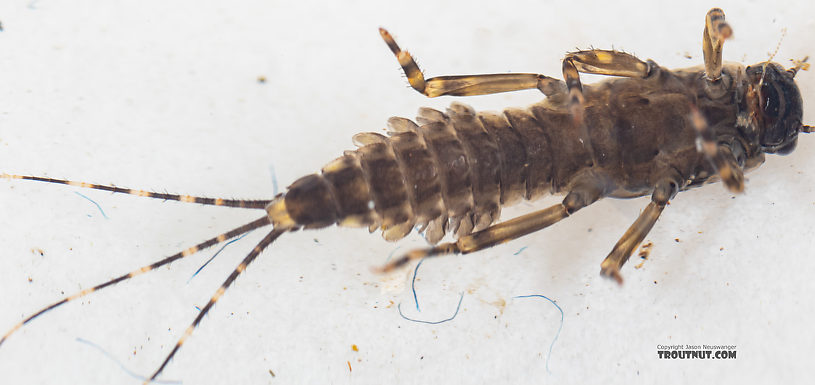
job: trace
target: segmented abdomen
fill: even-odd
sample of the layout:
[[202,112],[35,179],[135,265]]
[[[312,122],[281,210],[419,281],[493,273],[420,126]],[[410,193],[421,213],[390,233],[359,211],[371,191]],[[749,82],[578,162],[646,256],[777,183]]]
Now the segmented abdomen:
[[275,226],[317,228],[333,224],[368,227],[372,231],[381,227],[386,240],[400,240],[417,225],[429,242],[436,243],[449,231],[459,237],[487,227],[498,219],[502,205],[512,204],[522,198],[533,199],[551,192],[553,172],[550,143],[542,124],[528,110],[512,109],[501,113],[475,113],[470,106],[454,102],[446,113],[426,108],[421,109],[415,123],[407,119],[395,117],[388,120],[389,136],[372,133],[357,134],[353,141],[360,147],[327,164],[320,173],[306,176],[294,182],[283,196],[277,198],[266,208]]

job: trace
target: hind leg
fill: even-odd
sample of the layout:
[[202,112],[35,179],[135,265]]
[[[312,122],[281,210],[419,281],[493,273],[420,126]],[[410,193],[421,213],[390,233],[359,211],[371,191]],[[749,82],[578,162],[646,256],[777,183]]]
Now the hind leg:
[[429,97],[435,97],[444,95],[459,96],[469,96],[490,94],[530,89],[536,89],[549,96],[565,91],[565,85],[561,81],[544,75],[528,73],[521,73],[470,75],[443,76],[426,79],[413,58],[408,51],[402,51],[387,30],[380,28],[380,33],[383,39],[396,57],[404,71],[412,88]]
[[411,261],[428,257],[455,254],[465,254],[474,252],[500,244],[543,229],[552,225],[569,216],[578,210],[591,204],[600,199],[613,189],[608,180],[593,174],[584,174],[584,178],[579,178],[573,185],[571,192],[566,196],[562,202],[545,209],[521,216],[492,226],[459,239],[455,242],[442,244],[431,248],[413,250],[382,267],[381,272],[387,272],[406,264]]
[[580,72],[584,73],[617,76],[646,78],[651,72],[653,64],[644,62],[632,55],[622,52],[595,49],[570,53],[563,59],[563,73],[568,92],[568,103],[575,127],[579,130],[581,141],[586,149],[592,156],[592,160],[597,164],[587,127],[583,123],[583,113],[585,101],[582,85],[579,76]]
[[651,73],[651,64],[642,61],[631,54],[610,50],[603,50],[595,49],[586,51],[580,51],[567,54],[563,61],[563,75],[568,89],[570,109],[577,125],[582,124],[584,98],[582,87],[579,77],[579,72],[603,75],[645,78]]
[[614,279],[621,285],[623,281],[620,273],[620,269],[630,257],[632,253],[642,241],[654,225],[669,200],[677,194],[682,182],[682,178],[677,174],[662,177],[656,185],[652,197],[652,201],[629,228],[617,243],[609,254],[601,264],[601,275]]

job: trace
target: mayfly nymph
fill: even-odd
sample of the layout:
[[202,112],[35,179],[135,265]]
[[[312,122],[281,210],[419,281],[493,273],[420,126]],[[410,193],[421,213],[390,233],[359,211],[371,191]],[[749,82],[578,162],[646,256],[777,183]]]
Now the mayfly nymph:
[[[380,29],[381,37],[396,57],[413,89],[429,97],[481,95],[538,88],[547,98],[528,107],[507,109],[499,113],[477,112],[464,104],[454,103],[444,112],[423,107],[415,120],[395,117],[388,120],[388,135],[364,133],[353,136],[357,148],[328,163],[320,172],[297,179],[285,192],[269,200],[251,200],[208,198],[153,192],[33,176],[2,174],[3,178],[42,181],[161,199],[265,211],[258,219],[114,279],[70,295],[26,317],[0,338],[0,345],[23,325],[49,310],[93,292],[147,272],[257,228],[272,225],[272,229],[226,279],[150,378],[156,378],[228,287],[264,249],[286,232],[339,225],[381,230],[384,238],[395,242],[417,228],[434,247],[410,251],[381,268],[388,271],[420,258],[474,252],[541,230],[605,197],[628,198],[650,195],[652,199],[601,264],[601,274],[622,283],[621,268],[654,225],[670,199],[681,191],[720,180],[733,192],[744,191],[744,172],[763,164],[765,154],[789,154],[796,146],[798,134],[811,132],[811,127],[802,123],[802,98],[794,79],[798,71],[807,68],[806,58],[788,69],[769,61],[749,66],[722,62],[723,43],[733,33],[719,8],[707,12],[703,40],[704,66],[671,70],[621,51],[595,49],[568,53],[563,62],[563,80],[532,73],[444,76],[425,79],[411,55],[401,49],[387,30]],[[552,194],[565,194],[563,201],[548,208],[498,223],[502,207]],[[579,72],[616,77],[589,86],[580,83]],[[438,244],[446,234],[452,234],[457,241]]]

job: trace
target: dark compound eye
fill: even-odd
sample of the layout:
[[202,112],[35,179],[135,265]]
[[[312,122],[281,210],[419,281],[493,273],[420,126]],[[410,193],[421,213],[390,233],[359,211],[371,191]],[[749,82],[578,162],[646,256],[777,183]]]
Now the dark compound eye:
[[765,116],[772,119],[776,119],[778,116],[781,103],[780,97],[777,91],[775,86],[766,84],[761,87],[761,101]]
[[796,148],[797,144],[797,140],[793,140],[784,146],[778,149],[777,149],[775,153],[779,155],[786,155],[792,152]]

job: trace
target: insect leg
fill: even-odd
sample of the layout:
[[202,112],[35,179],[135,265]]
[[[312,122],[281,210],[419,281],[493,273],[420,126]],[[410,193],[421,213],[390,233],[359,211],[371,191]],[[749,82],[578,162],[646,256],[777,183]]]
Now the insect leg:
[[792,59],[793,67],[785,71],[794,78],[798,71],[803,70],[808,71],[810,67],[810,63],[807,63],[809,56],[807,56],[800,60]]
[[724,144],[717,145],[716,153],[711,160],[718,173],[728,190],[734,193],[740,193],[744,192],[744,178],[743,171],[740,167],[736,157],[730,147]]
[[732,143],[719,143],[715,135],[715,130],[706,123],[697,109],[693,108],[691,114],[691,121],[697,131],[697,145],[700,152],[704,153],[719,175],[728,190],[735,193],[740,193],[744,191],[744,177],[742,168],[743,162],[739,162],[738,158],[743,158],[744,151],[742,145],[736,141]]
[[275,229],[270,232],[244,259],[228,277],[216,291],[206,305],[199,313],[187,329],[160,366],[144,384],[151,382],[161,373],[164,368],[173,357],[203,318],[235,280],[258,255],[275,240],[282,234],[289,230],[279,230]]
[[575,120],[578,125],[582,123],[584,97],[581,83],[579,77],[579,72],[603,75],[631,77],[638,77],[643,78],[648,76],[651,70],[651,65],[627,53],[610,50],[595,50],[580,51],[567,54],[563,61],[563,74],[569,94],[570,109]]
[[561,203],[553,206],[500,223],[458,239],[456,242],[441,244],[435,247],[410,251],[402,257],[393,260],[381,268],[381,272],[387,272],[397,268],[417,259],[448,254],[466,254],[494,246],[546,228],[569,216],[578,210],[591,204],[604,196],[611,189],[604,178],[585,178],[581,181],[578,181]]
[[17,175],[2,173],[0,178],[7,179],[14,179],[29,180],[50,183],[61,184],[78,187],[108,191],[114,193],[121,193],[138,196],[152,198],[190,203],[197,203],[205,205],[209,205],[256,209],[265,208],[272,200],[241,200],[214,198],[198,197],[186,195],[159,193],[141,190],[122,188],[114,186],[100,185],[83,182],[23,175]]
[[716,82],[721,78],[722,64],[722,52],[724,40],[732,36],[732,29],[725,21],[725,16],[723,11],[719,8],[713,8],[707,12],[703,37],[703,50],[706,79],[710,82]]
[[615,279],[621,285],[623,280],[619,270],[629,258],[631,254],[643,240],[656,222],[668,201],[678,192],[681,180],[677,173],[659,180],[652,195],[652,201],[627,230],[610,253],[601,264],[601,275]]
[[563,74],[568,91],[569,99],[569,107],[575,126],[579,129],[582,142],[592,156],[592,160],[597,164],[597,159],[595,159],[587,127],[583,123],[584,98],[582,86],[579,76],[579,72],[603,75],[646,78],[651,72],[651,64],[643,61],[630,54],[618,51],[593,49],[591,50],[574,52],[567,54],[563,61]]
[[0,338],[0,346],[11,335],[24,325],[48,311],[74,300],[104,288],[129,279],[193,254],[201,250],[235,237],[257,228],[271,224],[268,214],[263,217],[244,225],[222,234],[151,264],[140,268],[108,281],[90,288],[82,290],[44,308],[29,316],[15,326]]
[[466,96],[490,94],[530,89],[536,89],[549,96],[565,91],[565,84],[558,80],[544,75],[528,73],[520,73],[446,76],[435,77],[425,80],[424,75],[410,54],[406,51],[402,51],[388,31],[381,27],[379,31],[383,39],[394,54],[405,73],[412,88],[429,97],[435,97],[444,95],[459,96]]

